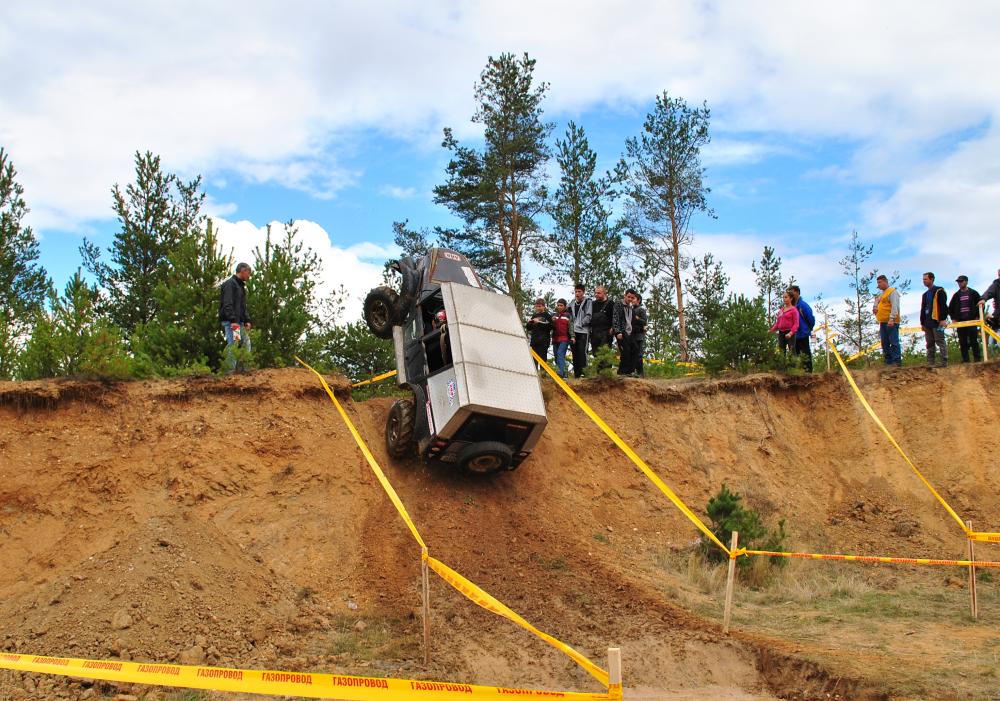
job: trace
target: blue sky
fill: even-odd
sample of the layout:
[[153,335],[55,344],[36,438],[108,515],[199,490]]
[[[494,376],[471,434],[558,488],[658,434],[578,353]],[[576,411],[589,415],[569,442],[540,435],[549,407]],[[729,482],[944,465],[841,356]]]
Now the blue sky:
[[[187,177],[200,174],[224,239],[239,258],[247,257],[270,221],[300,220],[304,237],[325,261],[327,281],[363,293],[377,278],[381,261],[391,254],[391,222],[407,218],[417,227],[451,223],[446,210],[433,204],[431,190],[442,181],[448,154],[440,147],[441,129],[451,125],[462,141],[477,142],[472,87],[490,54],[527,51],[537,60],[536,77],[552,84],[544,108],[559,137],[570,118],[584,127],[604,169],[613,165],[661,91],[712,107],[712,144],[703,155],[717,218],[695,220],[693,254],[710,251],[723,261],[737,291],[754,292],[749,266],[765,244],[774,246],[810,297],[842,298],[846,286],[837,264],[852,228],[877,247],[873,265],[899,270],[918,287],[920,272],[933,268],[948,285],[962,271],[983,288],[1000,268],[995,222],[1000,196],[1000,137],[997,133],[1000,5],[988,2],[942,3],[648,2],[506,3],[502,8],[473,3],[307,2],[128,3],[99,1],[76,6],[15,0],[0,8],[0,140],[18,168],[45,265],[60,287],[81,262],[77,250],[84,235],[106,247],[117,227],[110,210],[110,187],[131,180],[133,152],[148,149],[162,156],[166,168]],[[903,307],[915,309],[916,294]]]

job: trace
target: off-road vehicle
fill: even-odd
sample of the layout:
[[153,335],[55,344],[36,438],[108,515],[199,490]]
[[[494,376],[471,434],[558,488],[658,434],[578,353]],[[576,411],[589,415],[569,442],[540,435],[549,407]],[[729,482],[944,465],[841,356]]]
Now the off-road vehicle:
[[413,398],[396,400],[389,411],[385,432],[387,450],[393,458],[403,458],[415,452],[428,462],[446,463],[477,474],[515,468],[531,454],[547,422],[541,389],[520,318],[512,298],[486,289],[465,255],[443,248],[434,248],[419,260],[403,257],[390,265],[401,274],[400,292],[386,285],[372,289],[364,301],[364,318],[376,337],[394,340],[398,387],[410,390]]

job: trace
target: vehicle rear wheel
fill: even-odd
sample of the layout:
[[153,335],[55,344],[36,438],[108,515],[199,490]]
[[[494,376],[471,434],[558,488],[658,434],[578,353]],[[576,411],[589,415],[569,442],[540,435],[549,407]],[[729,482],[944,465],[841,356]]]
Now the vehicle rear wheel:
[[413,452],[413,437],[415,422],[415,410],[413,401],[400,399],[394,402],[390,409],[386,425],[385,434],[387,451],[392,458],[405,458]]
[[365,298],[363,308],[363,316],[371,332],[380,339],[392,339],[392,326],[398,321],[399,312],[398,307],[398,293],[392,288],[385,286],[380,286],[371,290]]
[[485,474],[509,469],[513,458],[512,450],[504,443],[488,441],[476,443],[466,446],[458,456],[457,463],[460,468],[472,473]]

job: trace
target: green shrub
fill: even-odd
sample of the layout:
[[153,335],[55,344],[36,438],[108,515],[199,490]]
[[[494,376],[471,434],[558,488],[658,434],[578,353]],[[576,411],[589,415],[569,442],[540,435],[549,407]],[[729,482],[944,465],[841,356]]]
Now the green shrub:
[[584,371],[584,376],[588,378],[595,378],[600,377],[609,379],[616,377],[617,373],[618,358],[613,347],[609,346],[600,346],[593,358],[590,359]]
[[[719,492],[709,500],[706,509],[711,522],[710,529],[715,536],[728,547],[734,530],[739,534],[739,547],[778,552],[784,552],[786,533],[784,519],[779,519],[775,528],[771,529],[766,527],[760,514],[755,510],[747,508],[742,504],[742,496],[729,490],[727,485],[723,484]],[[710,562],[724,562],[729,558],[718,546],[703,534],[699,547]],[[751,558],[741,557],[736,560],[739,567],[745,570],[751,566]],[[787,563],[785,558],[768,558],[772,566],[780,567]]]

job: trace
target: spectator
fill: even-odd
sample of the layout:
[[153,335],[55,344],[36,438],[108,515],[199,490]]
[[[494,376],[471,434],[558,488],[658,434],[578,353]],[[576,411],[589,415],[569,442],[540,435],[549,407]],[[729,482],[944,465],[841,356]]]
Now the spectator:
[[552,343],[559,376],[563,379],[567,379],[566,362],[565,358],[568,347],[574,340],[571,316],[567,312],[567,304],[565,299],[558,299],[555,314],[551,315],[552,333]]
[[588,349],[588,340],[591,328],[592,312],[592,300],[585,296],[585,287],[581,284],[576,284],[574,292],[574,300],[570,307],[570,314],[573,324],[572,354],[574,370],[574,376],[578,378],[582,377],[587,363]]
[[590,340],[592,353],[596,355],[599,348],[612,345],[613,336],[612,331],[614,302],[608,297],[606,288],[598,285],[595,289],[595,298],[592,304],[591,331]]
[[644,370],[643,361],[645,342],[646,329],[648,322],[648,316],[646,311],[641,304],[641,297],[638,292],[633,291],[632,296],[634,306],[632,324],[633,329],[632,334],[632,374],[638,377],[644,377]]
[[[552,336],[552,315],[548,312],[544,299],[538,297],[534,302],[534,312],[526,325],[530,334],[530,347],[543,361],[547,361],[548,351]],[[538,360],[535,365],[538,366]]]
[[[948,309],[946,293],[941,287],[935,285],[935,273],[926,271],[923,275],[923,283],[927,289],[922,298],[920,318],[920,323],[925,335],[927,359],[928,365],[943,367],[947,366],[948,358],[947,343],[944,330],[947,325]],[[936,351],[940,351],[940,361],[935,363]]]
[[801,297],[801,292],[798,285],[792,285],[787,289],[799,314],[799,326],[794,339],[793,352],[796,356],[805,355],[804,366],[806,371],[811,373],[813,368],[810,338],[815,326],[815,317],[811,308]]
[[219,317],[226,340],[226,375],[234,373],[237,368],[237,358],[234,347],[242,345],[248,352],[252,350],[249,334],[252,324],[247,312],[245,283],[251,276],[251,268],[247,263],[241,262],[236,266],[235,274],[220,285],[220,304]]
[[[954,294],[949,305],[949,314],[954,322],[979,320],[978,307],[980,296],[976,290],[968,287],[968,276],[961,275],[956,278],[959,288]],[[979,339],[980,332],[978,328],[974,326],[957,328],[963,364],[968,363],[971,347],[973,357],[976,362],[981,361],[981,351]]]
[[622,302],[614,306],[612,328],[614,335],[618,342],[620,357],[618,374],[623,376],[636,374],[637,351],[636,342],[636,327],[642,328],[641,337],[644,341],[645,318],[643,309],[643,318],[638,318],[636,311],[636,302],[638,294],[634,289],[628,289],[625,294]]
[[[984,308],[984,315],[989,325],[995,331],[1000,331],[1000,268],[997,271],[997,277],[989,286],[980,299],[979,305]],[[985,303],[991,299],[993,303],[993,311],[992,316],[985,316]],[[991,337],[990,342],[992,348],[997,345],[996,340]]]
[[880,338],[885,365],[902,367],[901,349],[899,340],[900,306],[900,299],[898,291],[889,285],[886,275],[878,275],[877,280],[877,286],[883,292],[873,306],[873,311],[880,326]]
[[770,329],[772,333],[777,332],[777,345],[783,355],[787,354],[787,350],[790,346],[794,349],[795,338],[800,325],[800,314],[794,303],[791,293],[787,291],[783,294],[783,307],[779,312],[775,322]]

